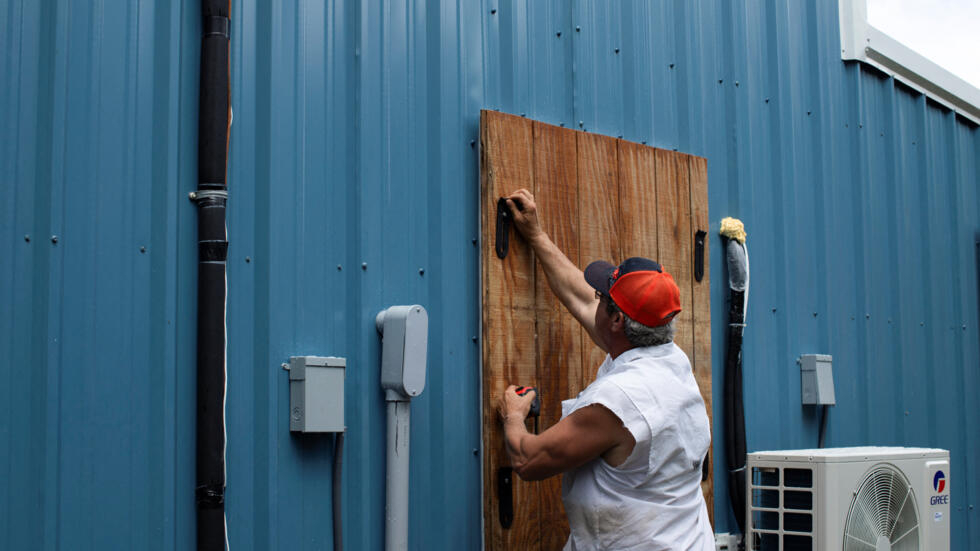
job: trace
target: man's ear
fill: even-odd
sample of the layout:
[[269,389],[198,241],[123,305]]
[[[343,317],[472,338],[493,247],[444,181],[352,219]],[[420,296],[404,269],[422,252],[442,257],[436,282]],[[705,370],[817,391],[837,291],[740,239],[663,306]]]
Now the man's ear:
[[625,331],[625,315],[622,311],[617,311],[613,316],[612,321],[612,325],[614,330],[621,331]]

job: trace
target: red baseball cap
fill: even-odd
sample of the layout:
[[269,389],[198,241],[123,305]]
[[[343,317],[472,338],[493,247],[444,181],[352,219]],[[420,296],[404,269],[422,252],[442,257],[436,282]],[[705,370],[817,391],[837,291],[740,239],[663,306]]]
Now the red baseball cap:
[[626,315],[644,325],[652,327],[662,326],[670,322],[681,310],[679,289],[671,275],[662,269],[658,263],[642,257],[634,257],[626,260],[617,267],[605,261],[596,261],[589,264],[585,271],[585,278],[589,285],[604,294],[609,295]]

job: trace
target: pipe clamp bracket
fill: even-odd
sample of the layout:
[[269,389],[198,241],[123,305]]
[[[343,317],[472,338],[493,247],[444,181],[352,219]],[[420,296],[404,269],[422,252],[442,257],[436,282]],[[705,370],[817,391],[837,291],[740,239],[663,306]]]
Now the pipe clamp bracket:
[[197,202],[212,199],[227,200],[228,194],[226,190],[202,189],[201,190],[193,191],[188,194],[189,200]]
[[230,21],[228,17],[220,16],[205,16],[203,23],[203,37],[214,35],[222,36],[229,40]]
[[199,509],[221,509],[224,503],[224,486],[217,484],[198,486],[195,491],[197,504]]

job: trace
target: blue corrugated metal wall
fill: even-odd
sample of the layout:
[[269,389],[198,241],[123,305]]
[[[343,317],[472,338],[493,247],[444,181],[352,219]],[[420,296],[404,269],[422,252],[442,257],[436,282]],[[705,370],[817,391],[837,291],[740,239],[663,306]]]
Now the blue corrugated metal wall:
[[[749,449],[813,447],[817,417],[799,405],[798,354],[816,352],[834,354],[838,405],[830,413],[828,445],[884,444],[938,446],[952,450],[953,549],[980,545],[977,405],[980,365],[976,234],[980,227],[979,130],[872,70],[839,61],[837,2],[433,1],[424,2],[236,2],[233,9],[233,125],[229,174],[228,522],[233,549],[309,549],[330,547],[330,439],[292,436],[287,431],[287,377],[278,365],[294,354],[346,355],[348,433],[344,487],[346,540],[359,549],[382,547],[384,489],[383,416],[374,315],[389,304],[422,303],[430,312],[429,374],[425,393],[413,403],[412,549],[475,548],[481,543],[479,385],[479,287],[477,247],[478,110],[493,108],[707,157],[712,231],[726,214],[746,221],[754,271],[744,352]],[[195,213],[185,194],[195,188],[198,13],[195,2],[99,2],[0,0],[0,163],[4,200],[0,202],[0,355],[0,547],[12,549],[183,549],[193,547]],[[721,381],[724,299],[719,241],[712,238],[714,379]],[[717,530],[732,530],[723,464],[715,464]],[[720,428],[720,397],[716,392],[715,425]]]

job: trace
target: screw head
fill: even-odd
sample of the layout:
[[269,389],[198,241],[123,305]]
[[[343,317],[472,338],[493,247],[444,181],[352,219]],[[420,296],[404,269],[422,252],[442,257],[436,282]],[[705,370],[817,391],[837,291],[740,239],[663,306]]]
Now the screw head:
[[56,235],[52,235],[51,237],[51,241],[53,244],[57,244],[59,240],[58,236]]
[[339,263],[336,267],[337,271],[342,271],[342,265],[340,264]]
[[245,257],[245,262],[248,263],[252,262],[251,261],[250,255]]
[[424,276],[425,272],[426,271],[422,268],[421,267],[418,271],[420,276]]
[[25,235],[24,238],[25,242],[30,242],[31,238],[30,239],[30,235]]
[[579,32],[581,31],[581,27],[580,26],[576,26],[575,30],[577,31],[575,32]]
[[491,9],[491,15],[495,15],[497,13],[497,9],[496,8],[492,8],[494,9]]
[[620,50],[619,48],[615,48],[614,51],[615,54],[617,54],[621,51]]
[[361,265],[362,270],[367,270],[368,265],[367,264],[366,262],[363,262]]
[[144,253],[146,252],[146,248],[145,246],[141,246],[140,249],[140,253]]
[[560,38],[562,34],[561,31],[557,31],[559,32],[556,32],[556,36]]

